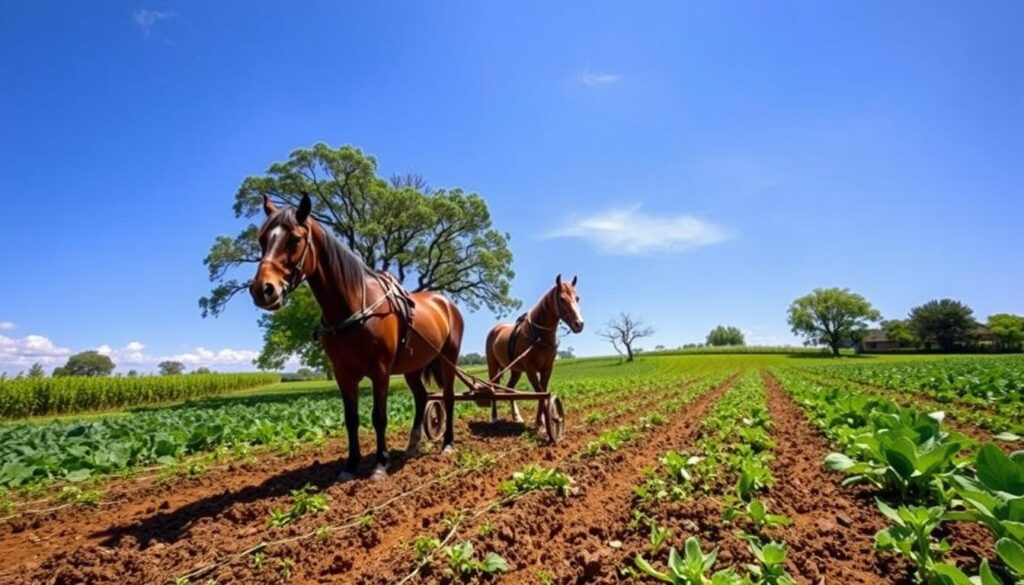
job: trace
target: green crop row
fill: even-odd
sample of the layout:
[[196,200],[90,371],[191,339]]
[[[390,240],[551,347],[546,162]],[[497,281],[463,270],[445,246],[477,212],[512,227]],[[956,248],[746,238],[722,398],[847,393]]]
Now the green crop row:
[[894,389],[917,391],[940,402],[951,403],[961,402],[967,404],[992,408],[1007,416],[1024,417],[1024,403],[1021,398],[1024,391],[1024,356],[1002,356],[998,357],[950,359],[932,361],[877,364],[849,364],[812,368],[816,371],[831,375]]
[[[903,554],[915,564],[917,581],[929,585],[1000,585],[1024,580],[1024,452],[1019,451],[1008,456],[991,442],[978,449],[972,440],[942,427],[943,412],[921,412],[879,397],[851,394],[785,370],[776,373],[784,387],[840,450],[827,456],[826,467],[846,475],[845,483],[865,483],[877,488],[879,510],[893,524],[876,535],[876,549]],[[980,573],[971,578],[944,558],[950,546],[937,536],[944,521],[976,521],[990,530],[997,542],[992,566],[985,558],[979,568]]]
[[242,374],[195,374],[171,376],[21,378],[0,380],[0,419],[7,419],[102,410],[195,398],[275,383],[280,380],[280,375],[271,373],[246,373]]

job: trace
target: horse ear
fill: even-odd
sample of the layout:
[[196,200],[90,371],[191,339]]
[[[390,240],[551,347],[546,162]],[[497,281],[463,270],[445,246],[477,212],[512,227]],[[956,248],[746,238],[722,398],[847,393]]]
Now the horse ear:
[[308,194],[304,194],[297,210],[296,217],[297,222],[304,225],[310,214],[312,205],[311,199]]
[[562,281],[561,278],[561,274],[558,274],[556,277],[556,286],[561,286]]
[[276,207],[267,195],[263,195],[263,208],[265,213],[268,217],[276,213],[277,209]]
[[578,278],[575,274],[571,282],[571,284],[574,288],[576,286]]

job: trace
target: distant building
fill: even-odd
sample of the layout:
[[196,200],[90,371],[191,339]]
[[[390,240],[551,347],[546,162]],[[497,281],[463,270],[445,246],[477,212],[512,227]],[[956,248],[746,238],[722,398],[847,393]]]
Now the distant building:
[[[897,341],[889,339],[884,330],[878,329],[869,329],[862,340],[854,345],[856,353],[881,353],[912,349],[900,347]],[[967,350],[996,351],[998,347],[998,338],[989,328],[983,325],[978,325],[971,337],[966,343],[962,344],[962,348]]]
[[855,345],[855,349],[857,353],[869,353],[895,351],[899,349],[899,343],[888,338],[884,330],[878,329],[869,329],[866,333],[862,340]]

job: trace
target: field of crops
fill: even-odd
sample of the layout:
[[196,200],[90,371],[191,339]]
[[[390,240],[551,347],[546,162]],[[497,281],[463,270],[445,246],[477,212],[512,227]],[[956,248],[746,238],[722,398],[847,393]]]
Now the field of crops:
[[[0,583],[439,583],[456,582],[563,583],[664,582],[690,584],[1013,584],[1024,580],[1024,456],[1020,449],[1023,357],[942,358],[922,356],[829,359],[779,355],[649,355],[630,365],[602,359],[559,362],[552,387],[566,401],[568,424],[564,440],[553,446],[519,423],[488,423],[489,411],[464,403],[456,411],[456,454],[443,457],[434,444],[414,458],[401,455],[411,420],[411,395],[397,383],[389,403],[392,468],[388,480],[335,483],[344,447],[340,400],[326,382],[297,384],[264,392],[236,393],[82,420],[8,422],[0,425]],[[361,401],[364,453],[372,446],[368,396]]]
[[207,396],[279,382],[281,376],[271,373],[247,373],[243,374],[195,374],[171,376],[66,377],[53,377],[0,379],[0,420],[37,416],[108,410],[139,405],[182,400]]

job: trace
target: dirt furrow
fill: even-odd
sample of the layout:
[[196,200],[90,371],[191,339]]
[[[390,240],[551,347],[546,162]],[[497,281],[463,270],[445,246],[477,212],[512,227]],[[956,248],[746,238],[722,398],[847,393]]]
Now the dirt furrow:
[[[76,546],[110,544],[120,528],[133,525],[155,525],[154,518],[162,518],[157,535],[143,535],[144,540],[174,540],[188,530],[193,520],[221,513],[227,506],[280,498],[308,483],[320,487],[333,484],[338,457],[344,457],[345,438],[333,437],[318,447],[308,447],[289,455],[263,453],[249,462],[234,462],[206,471],[200,475],[175,477],[165,481],[153,479],[141,485],[133,480],[112,480],[103,486],[105,501],[97,507],[67,507],[45,514],[25,514],[0,525],[0,548],[7,553],[0,561],[0,582],[13,568],[36,564],[72,543]],[[456,420],[456,438],[475,450],[492,453],[505,448],[524,431],[523,425],[505,421],[492,426],[489,422]],[[445,459],[426,456],[415,459],[421,474],[434,475],[452,464]],[[347,508],[374,506],[373,494],[362,490],[347,496]],[[591,412],[606,409],[601,401],[570,414],[570,421],[580,422]],[[389,445],[404,446],[408,430],[395,428],[389,435]],[[373,453],[372,433],[361,433],[362,453]],[[397,472],[407,463],[402,456],[396,456],[393,472]],[[611,402],[627,392],[610,390],[607,397]],[[362,463],[367,474],[374,461],[368,455]]]
[[[69,551],[65,540],[64,551],[44,562],[31,579],[40,582],[111,582],[129,573],[141,582],[164,579],[241,549],[264,538],[297,534],[323,524],[334,523],[417,488],[454,468],[452,459],[432,455],[393,463],[391,479],[380,483],[364,481],[338,485],[333,482],[337,469],[333,459],[328,463],[307,459],[298,461],[291,470],[274,475],[258,484],[245,482],[240,490],[225,489],[168,510],[150,509],[101,532],[101,545],[79,546]],[[343,573],[356,559],[349,556],[377,546],[386,534],[391,541],[392,525],[409,522],[422,509],[449,509],[452,497],[467,498],[482,485],[493,483],[463,478],[422,490],[376,514],[366,530],[356,531],[339,539],[337,535],[303,542],[281,554],[292,554],[291,561],[304,561],[295,571]],[[521,445],[525,447],[501,458],[498,468],[507,473],[507,467],[547,452],[522,442],[520,425],[469,422],[461,426],[462,450],[497,453]],[[271,508],[287,506],[287,492],[308,483],[326,488],[332,499],[330,512],[281,530],[281,535],[267,534],[266,523]],[[216,576],[223,582],[265,580],[246,566],[222,569]],[[555,449],[571,449],[589,435],[576,432]],[[626,404],[633,409],[643,408],[646,403],[641,396]],[[602,424],[614,424],[615,416]]]
[[766,388],[768,409],[773,423],[772,436],[776,443],[775,460],[771,465],[776,481],[765,498],[770,508],[789,517],[794,523],[781,531],[790,551],[787,560],[787,570],[801,583],[841,583],[850,585],[888,583],[898,583],[905,567],[895,558],[875,554],[873,547],[875,533],[889,524],[878,511],[870,489],[840,486],[841,476],[827,471],[822,463],[832,449],[827,439],[807,421],[804,412],[788,396],[774,377],[762,371],[762,379]]
[[[642,478],[644,469],[652,464],[657,453],[669,448],[685,444],[692,439],[704,414],[737,380],[735,375],[668,416],[668,424],[650,430],[637,440],[623,446],[618,450],[595,457],[582,457],[557,466],[573,478],[574,495],[567,498],[548,492],[530,494],[505,507],[499,508],[462,528],[459,540],[473,540],[479,550],[496,552],[507,560],[512,570],[499,579],[505,583],[533,582],[548,576],[559,581],[580,579],[590,581],[601,576],[609,577],[615,575],[616,565],[609,554],[607,539],[617,527],[629,521],[633,489]],[[391,583],[405,575],[414,564],[411,554],[407,553],[383,560],[380,566],[365,573],[359,583]],[[445,579],[426,572],[419,580],[429,582]],[[647,413],[658,410],[653,403],[647,403]]]

